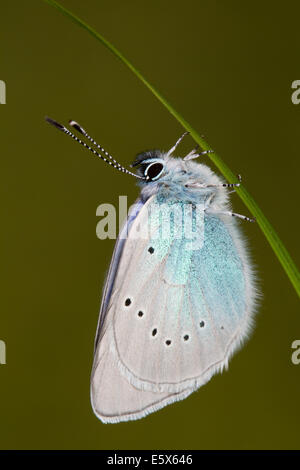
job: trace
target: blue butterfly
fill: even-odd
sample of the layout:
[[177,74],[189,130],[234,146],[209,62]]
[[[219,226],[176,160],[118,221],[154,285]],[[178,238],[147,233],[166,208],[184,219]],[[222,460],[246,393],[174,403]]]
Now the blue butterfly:
[[172,156],[186,132],[168,152],[148,151],[138,155],[132,166],[137,168],[136,175],[120,165],[73,120],[69,123],[98,148],[100,153],[79,139],[64,126],[48,118],[51,123],[120,171],[137,177],[141,189],[140,196],[132,208],[116,243],[104,290],[95,343],[94,361],[91,379],[91,401],[95,414],[104,424],[139,419],[189,395],[207,382],[214,374],[227,368],[230,357],[242,344],[251,331],[258,296],[253,268],[238,226],[235,219],[254,220],[230,211],[229,189],[241,183],[227,184],[207,167],[192,160],[210,151],[197,153],[197,148],[181,159]]

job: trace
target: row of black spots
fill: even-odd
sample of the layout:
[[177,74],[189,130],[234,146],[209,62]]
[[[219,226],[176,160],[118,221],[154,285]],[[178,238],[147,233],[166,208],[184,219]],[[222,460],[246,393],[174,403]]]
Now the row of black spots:
[[[132,302],[130,298],[127,298],[125,301],[125,306],[130,306]],[[205,327],[205,323],[202,319],[199,324],[200,328],[204,328]],[[140,318],[144,316],[144,312],[140,310],[137,315],[140,317]],[[156,336],[157,332],[157,330],[156,328],[152,330],[152,336]],[[183,341],[188,341],[189,339],[189,335],[184,335],[183,339],[185,340]],[[167,340],[165,344],[169,345],[171,344],[171,340]],[[221,327],[222,331],[224,328],[222,325]],[[148,251],[149,251],[152,247],[150,247]],[[154,252],[154,249],[153,250]]]
[[[125,301],[125,306],[130,306],[132,302],[130,298],[127,298]],[[205,323],[202,319],[199,324],[200,328],[204,328],[205,324]],[[140,317],[143,316],[143,312],[141,311],[139,311],[138,314]],[[153,249],[151,246],[148,251],[149,251],[151,247]],[[224,328],[222,327],[221,327],[222,329]]]
[[[154,328],[152,331],[152,336],[154,337],[156,336],[158,332],[157,328]],[[169,346],[173,343],[172,342],[170,339],[167,339],[165,342],[166,345]],[[187,341],[189,339],[189,335],[184,335],[183,339],[185,340],[183,341]]]

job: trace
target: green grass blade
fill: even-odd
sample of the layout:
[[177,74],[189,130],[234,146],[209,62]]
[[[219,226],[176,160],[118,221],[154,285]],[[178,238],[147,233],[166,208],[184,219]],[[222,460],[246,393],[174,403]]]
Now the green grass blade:
[[[209,150],[210,147],[201,136],[161,94],[152,84],[147,81],[140,71],[135,68],[121,52],[106,39],[78,17],[54,0],[43,0],[60,11],[81,27],[87,31],[99,41],[108,49],[131,70],[170,112],[175,118],[191,135],[196,142],[205,150]],[[296,291],[300,297],[300,275],[298,270],[290,255],[281,241],[276,232],[252,197],[242,185],[236,191],[252,214],[256,219],[258,224],[263,232],[278,258]],[[210,158],[226,179],[231,183],[236,181],[236,177],[234,174],[218,155],[214,152],[209,154]]]

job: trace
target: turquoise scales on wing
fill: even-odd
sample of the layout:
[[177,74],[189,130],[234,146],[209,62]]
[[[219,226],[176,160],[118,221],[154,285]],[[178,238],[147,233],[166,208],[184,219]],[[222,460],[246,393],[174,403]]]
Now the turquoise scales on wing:
[[[152,206],[156,209],[150,212],[150,224],[154,227],[170,226],[170,237],[160,236],[150,239],[149,243],[153,250],[153,256],[161,262],[167,256],[164,269],[163,277],[170,285],[185,285],[188,281],[192,291],[196,289],[198,303],[203,301],[204,291],[210,299],[210,303],[213,310],[217,308],[226,312],[226,319],[229,311],[232,316],[236,316],[245,309],[245,284],[242,264],[228,228],[220,218],[206,215],[198,221],[193,211],[193,229],[194,237],[199,239],[203,229],[203,245],[199,249],[191,244],[191,240],[184,238],[184,218],[178,234],[178,221],[171,217],[169,222],[169,217],[173,215],[172,209],[175,204],[166,202],[158,204],[153,200]],[[184,203],[180,202],[176,204],[180,209],[177,215],[184,214]],[[163,222],[164,212],[167,220]],[[198,228],[196,222],[200,223]],[[208,286],[212,286],[209,290]]]

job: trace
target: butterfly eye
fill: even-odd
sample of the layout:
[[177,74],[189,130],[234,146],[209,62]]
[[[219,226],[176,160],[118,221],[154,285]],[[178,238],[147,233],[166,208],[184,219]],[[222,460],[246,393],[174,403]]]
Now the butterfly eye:
[[162,163],[158,162],[154,162],[152,163],[146,167],[144,174],[150,181],[156,180],[161,174],[163,170],[164,166]]

